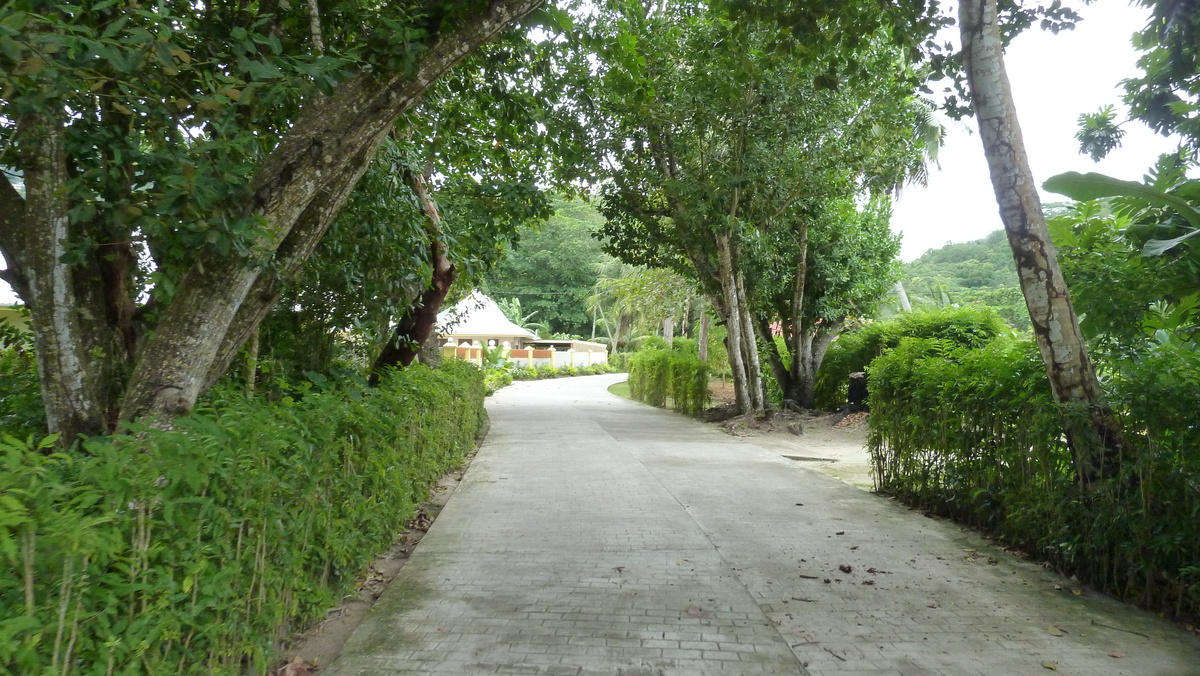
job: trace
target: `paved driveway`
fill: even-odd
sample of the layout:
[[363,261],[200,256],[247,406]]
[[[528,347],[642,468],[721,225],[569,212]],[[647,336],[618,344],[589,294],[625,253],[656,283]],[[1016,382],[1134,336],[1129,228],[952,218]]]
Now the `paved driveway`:
[[350,640],[330,672],[342,676],[401,674],[1030,674],[1200,674],[1200,642],[1167,623],[1103,597],[1073,595],[1071,583],[993,548],[981,538],[810,470],[773,452],[677,415],[617,398],[605,390],[623,374],[516,383],[489,400],[492,430],[458,489],[406,566]]

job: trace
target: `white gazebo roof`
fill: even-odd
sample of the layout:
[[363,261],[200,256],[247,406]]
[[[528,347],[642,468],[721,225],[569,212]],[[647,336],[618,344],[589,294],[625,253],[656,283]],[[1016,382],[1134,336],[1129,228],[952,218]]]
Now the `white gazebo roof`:
[[509,320],[491,298],[478,291],[474,291],[469,296],[451,308],[440,312],[437,319],[437,330],[439,335],[479,337],[518,337],[532,339],[538,338],[535,334]]

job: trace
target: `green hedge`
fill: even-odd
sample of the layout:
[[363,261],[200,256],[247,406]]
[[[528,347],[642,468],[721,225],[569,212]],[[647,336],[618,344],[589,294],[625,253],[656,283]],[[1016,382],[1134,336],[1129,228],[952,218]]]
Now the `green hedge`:
[[264,673],[279,644],[335,606],[374,556],[388,547],[440,474],[461,463],[484,417],[482,373],[470,364],[449,362],[437,372],[418,365],[389,375],[378,389],[349,388],[271,404],[246,399],[181,419],[173,432],[138,428],[137,435],[86,440],[86,455],[51,453],[51,440],[33,449],[9,436],[0,446],[0,551],[9,572],[0,576],[0,672],[27,674],[225,674]]
[[[40,394],[36,362],[32,349],[32,341],[14,341],[7,346],[0,346],[0,437],[6,434],[26,439],[30,434],[40,437],[46,433],[45,411]],[[6,336],[6,326],[0,322],[0,343]]]
[[1200,494],[1200,424],[1200,353],[1182,350],[1154,353],[1107,370],[1109,401],[1122,417],[1127,440],[1120,473],[1105,484],[1081,489],[1075,480],[1073,459],[1063,440],[1061,412],[1052,401],[1040,356],[1033,342],[1002,338],[981,349],[960,348],[947,341],[909,339],[871,364],[870,444],[877,488],[912,504],[988,531],[1108,593],[1169,614],[1194,618],[1200,615]]
[[698,416],[707,406],[709,401],[708,380],[708,365],[700,360],[694,352],[681,349],[649,349],[634,353],[629,360],[629,380],[631,395],[634,399],[664,409],[669,398],[675,411]]
[[846,404],[849,374],[866,370],[872,360],[898,345],[904,337],[947,340],[964,347],[981,347],[1000,335],[1012,332],[992,308],[969,306],[969,307],[937,309],[905,313],[893,320],[868,324],[854,331],[843,334],[830,345],[817,375],[815,383],[815,405],[820,409],[835,410]]

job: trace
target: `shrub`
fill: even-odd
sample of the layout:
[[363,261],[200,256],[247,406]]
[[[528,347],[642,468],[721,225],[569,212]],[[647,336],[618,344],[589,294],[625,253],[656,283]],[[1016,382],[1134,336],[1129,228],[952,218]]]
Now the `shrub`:
[[514,375],[509,371],[505,369],[492,369],[485,372],[484,379],[485,393],[488,397],[500,389],[511,384],[514,380]]
[[674,410],[696,416],[707,407],[709,399],[708,386],[708,366],[695,355],[682,350],[643,350],[633,355],[630,360],[629,382],[632,398],[660,408],[665,408],[670,398]]
[[893,320],[868,324],[853,332],[844,334],[831,344],[825,356],[815,381],[815,403],[818,408],[830,410],[839,408],[846,403],[849,374],[865,370],[875,358],[895,347],[906,337],[946,340],[955,345],[978,348],[984,346],[997,336],[1012,332],[992,308],[971,306],[906,313]]
[[1052,400],[1040,357],[1033,342],[1002,338],[981,349],[960,348],[950,341],[908,339],[871,363],[870,444],[877,488],[923,509],[934,511],[986,530],[1106,592],[1169,614],[1194,618],[1200,614],[1200,495],[1200,457],[1194,451],[1200,444],[1196,413],[1200,408],[1200,352],[1167,348],[1109,368],[1108,399],[1122,418],[1127,442],[1116,477],[1082,489],[1075,480],[1073,456],[1064,442],[1062,416],[1077,412],[1059,409]]
[[47,433],[45,411],[42,401],[35,358],[30,346],[13,344],[9,347],[0,347],[0,436],[9,435],[23,439],[39,438]]
[[134,434],[86,440],[86,454],[51,453],[52,437],[35,448],[9,436],[0,446],[0,551],[11,573],[0,577],[0,672],[25,674],[46,673],[52,663],[89,674],[264,673],[277,644],[321,616],[351,590],[356,578],[375,554],[387,548],[438,476],[462,461],[482,421],[483,378],[478,368],[451,360],[436,372],[419,365],[388,375],[379,389],[346,388],[273,404],[244,399],[216,410],[203,410],[178,421],[178,430],[166,431],[137,427]]

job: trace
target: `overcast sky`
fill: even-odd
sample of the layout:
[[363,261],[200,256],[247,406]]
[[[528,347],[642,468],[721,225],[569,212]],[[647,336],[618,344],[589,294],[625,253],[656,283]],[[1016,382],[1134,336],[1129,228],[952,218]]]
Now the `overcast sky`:
[[[1006,64],[1033,173],[1038,184],[1053,175],[1067,171],[1096,171],[1129,180],[1139,180],[1162,152],[1174,151],[1176,143],[1157,135],[1138,122],[1126,123],[1123,145],[1098,164],[1079,152],[1074,135],[1079,114],[1094,112],[1103,105],[1117,104],[1118,119],[1125,119],[1118,85],[1121,80],[1136,75],[1137,52],[1130,45],[1131,34],[1145,25],[1150,12],[1139,6],[1130,6],[1126,0],[1102,0],[1079,10],[1085,19],[1073,30],[1055,34],[1034,29],[1015,39],[1006,54]],[[973,117],[962,122],[948,122],[947,141],[939,156],[940,171],[934,168],[928,187],[906,186],[894,208],[892,230],[903,234],[902,259],[908,261],[949,242],[963,242],[978,239],[1002,226]],[[1064,196],[1042,192],[1043,202],[1064,201]]]
[[[1127,123],[1124,145],[1098,164],[1078,152],[1074,135],[1078,115],[1112,103],[1122,111],[1118,82],[1136,74],[1136,53],[1130,45],[1131,32],[1145,25],[1149,10],[1128,4],[1127,0],[1101,0],[1081,10],[1085,20],[1074,30],[1055,35],[1034,29],[1015,39],[1005,58],[1034,175],[1039,184],[1050,176],[1066,171],[1096,171],[1127,179],[1139,179],[1161,153],[1174,150],[1175,144],[1135,122]],[[947,122],[947,141],[939,156],[940,171],[934,167],[928,187],[907,186],[895,205],[892,228],[903,235],[902,257],[906,262],[946,243],[972,241],[1002,227],[973,118],[960,122]],[[16,300],[6,284],[0,281],[0,304]],[[1043,192],[1043,201],[1061,201],[1063,197]]]

